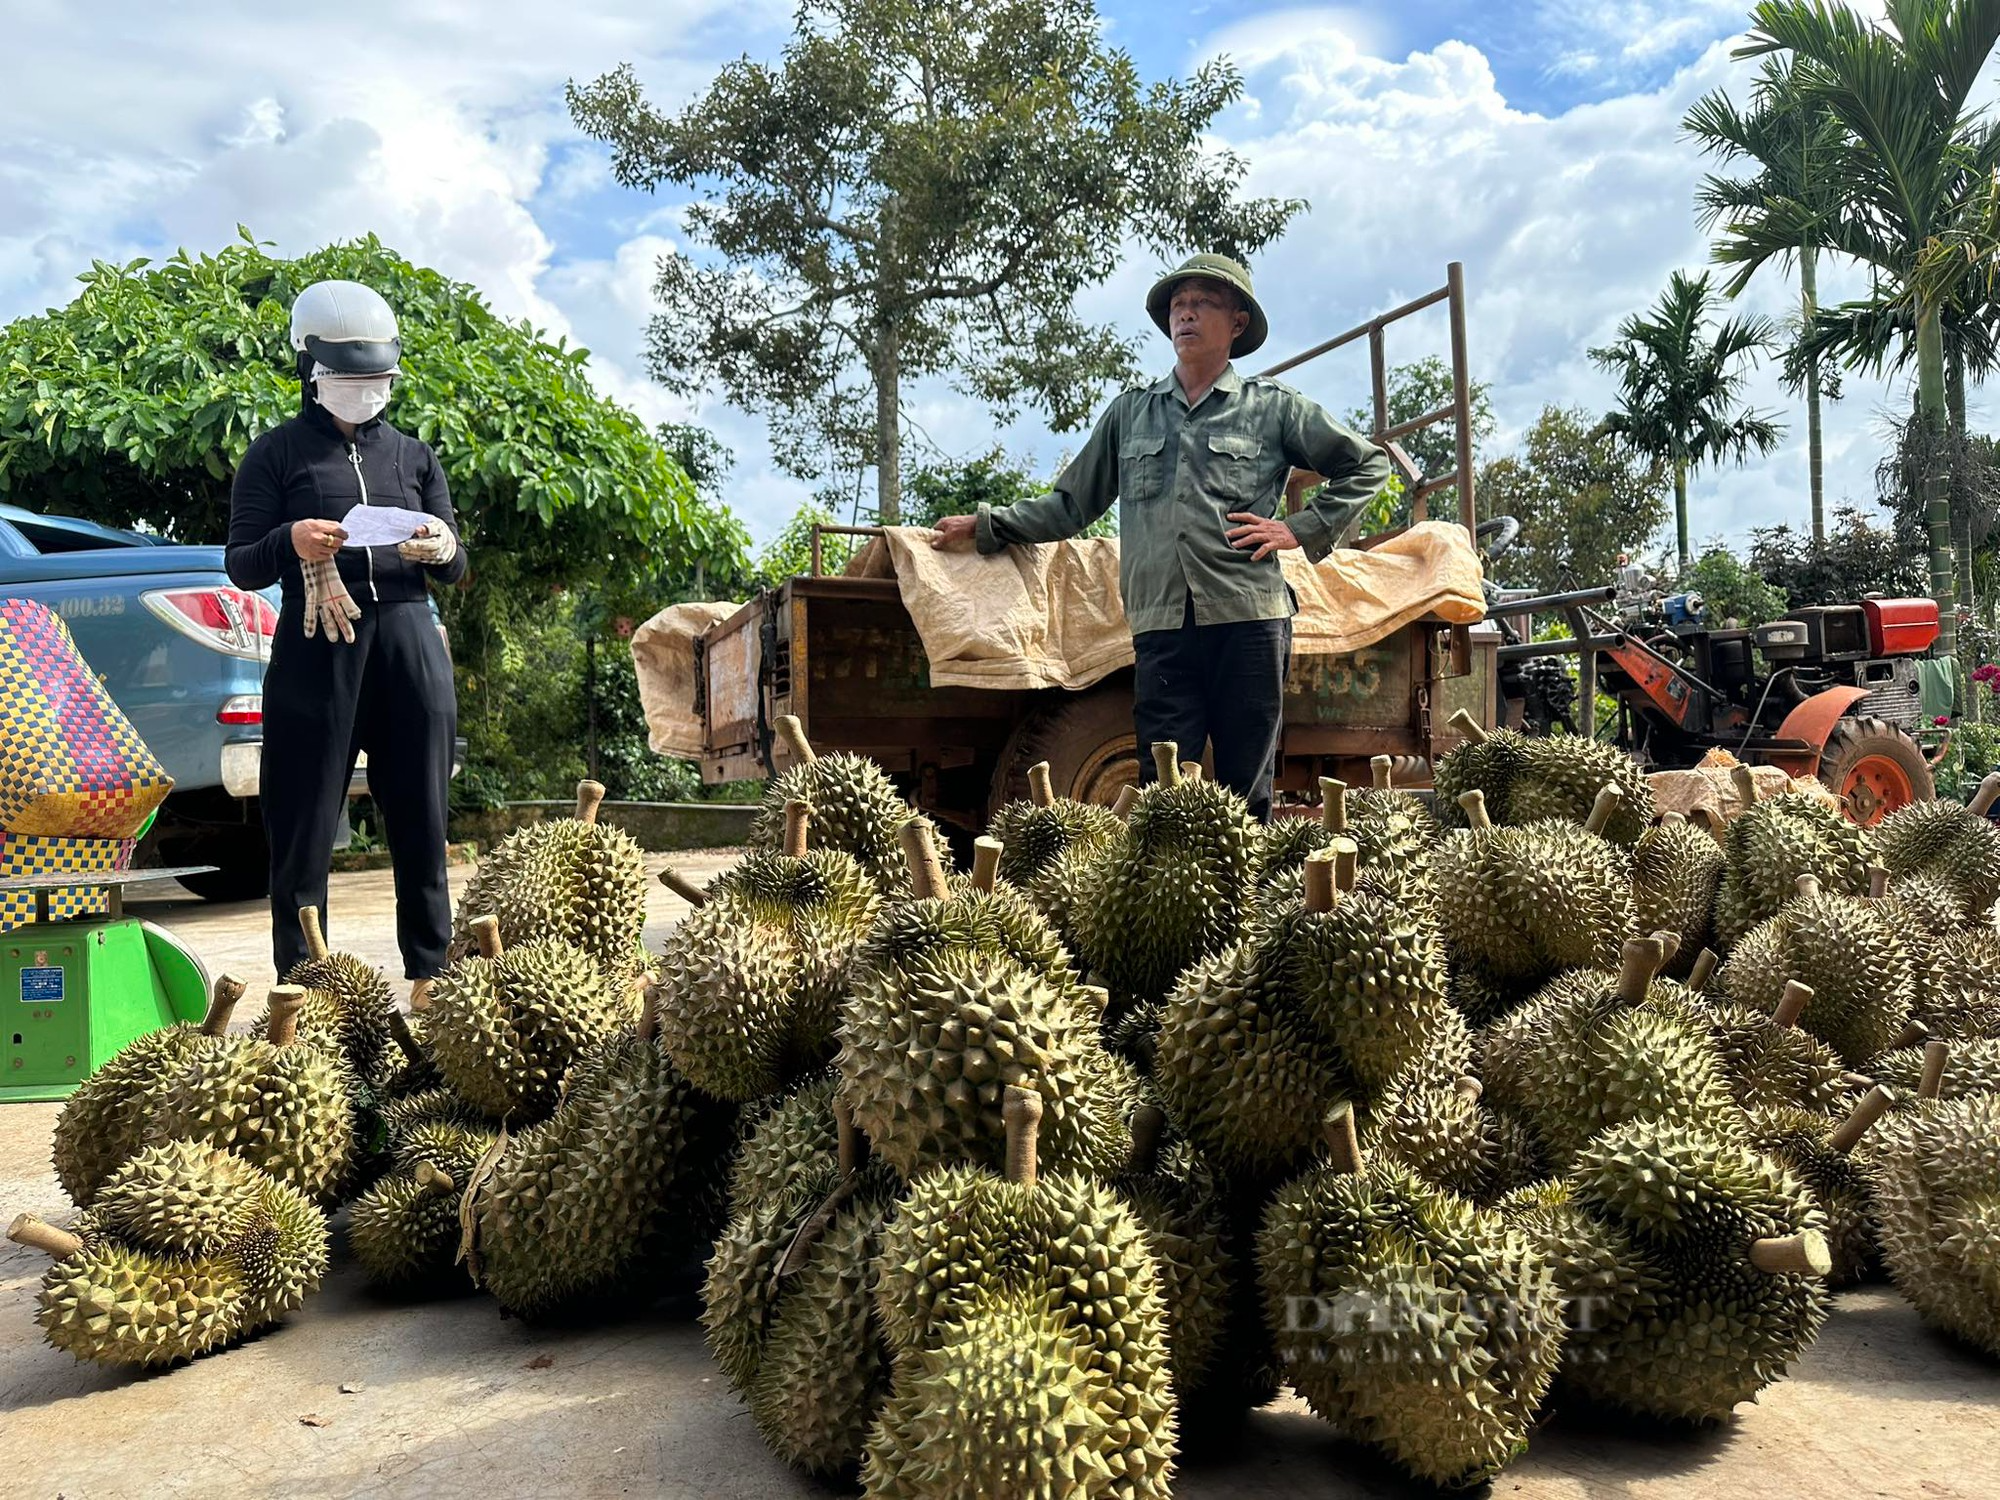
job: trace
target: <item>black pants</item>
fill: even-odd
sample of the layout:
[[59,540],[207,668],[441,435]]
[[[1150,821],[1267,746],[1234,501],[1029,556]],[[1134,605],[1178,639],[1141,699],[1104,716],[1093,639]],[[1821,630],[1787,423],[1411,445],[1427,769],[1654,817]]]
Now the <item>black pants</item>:
[[397,935],[407,979],[435,976],[443,967],[452,919],[446,873],[446,818],[456,719],[455,689],[444,644],[426,601],[379,603],[363,599],[354,644],[303,636],[301,604],[287,600],[281,615],[265,680],[260,799],[270,852],[274,963],[281,976],[306,955],[296,913],[304,905],[318,906],[332,931],[325,905],[332,844],[358,752],[367,751],[369,789],[381,818],[394,869]]
[[1284,619],[1200,626],[1196,624],[1191,597],[1180,628],[1135,634],[1135,719],[1142,785],[1156,778],[1150,746],[1165,739],[1178,743],[1182,759],[1199,759],[1205,744],[1212,744],[1214,779],[1245,797],[1254,818],[1268,822],[1291,644],[1291,621]]

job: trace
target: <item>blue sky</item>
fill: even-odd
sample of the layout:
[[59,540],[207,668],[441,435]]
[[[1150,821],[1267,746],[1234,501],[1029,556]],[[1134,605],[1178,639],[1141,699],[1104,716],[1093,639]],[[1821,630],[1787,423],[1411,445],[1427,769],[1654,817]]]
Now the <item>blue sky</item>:
[[[622,190],[565,115],[561,87],[630,60],[661,107],[688,100],[724,58],[775,55],[790,29],[790,5],[770,0],[491,0],[475,14],[448,0],[355,0],[334,22],[323,9],[214,0],[178,6],[0,0],[0,29],[28,61],[0,101],[0,318],[61,302],[90,260],[222,245],[241,221],[288,253],[371,230],[408,255],[478,285],[499,309],[588,344],[600,388],[649,417],[710,424],[738,456],[727,497],[759,539],[772,535],[809,489],[775,467],[764,423],[709,392],[687,401],[650,383],[639,354],[657,259],[680,250],[676,197]],[[1491,383],[1502,426],[1488,455],[1502,451],[1550,400],[1602,410],[1611,392],[1584,354],[1659,293],[1670,271],[1706,257],[1688,204],[1703,163],[1676,135],[1679,116],[1700,93],[1744,78],[1727,49],[1746,7],[1714,0],[1422,0],[1398,6],[1207,4],[1168,10],[1115,0],[1103,6],[1110,37],[1155,78],[1227,53],[1246,73],[1246,99],[1217,122],[1215,137],[1250,162],[1249,190],[1310,198],[1314,208],[1256,266],[1277,357],[1442,281],[1447,259],[1467,262],[1475,375]],[[1698,537],[1804,516],[1803,454],[1796,429],[1785,450],[1746,469],[1697,479],[1692,503]],[[947,385],[910,393],[913,423],[943,452],[969,456],[999,441],[1033,469],[1049,473],[1079,440],[1024,419],[1002,429]],[[1830,498],[1867,499],[1885,411],[1907,399],[1890,384],[1854,379],[1828,419]],[[1084,311],[1151,338],[1139,304],[1157,266],[1141,253],[1084,298]],[[1302,372],[1300,385],[1338,411],[1366,400],[1359,360]],[[1792,289],[1774,277],[1745,299],[1753,311],[1786,314]],[[1444,347],[1440,318],[1389,351],[1398,361]],[[1754,399],[1796,417],[1767,374]],[[1836,298],[1855,284],[1836,267],[1821,293]]]

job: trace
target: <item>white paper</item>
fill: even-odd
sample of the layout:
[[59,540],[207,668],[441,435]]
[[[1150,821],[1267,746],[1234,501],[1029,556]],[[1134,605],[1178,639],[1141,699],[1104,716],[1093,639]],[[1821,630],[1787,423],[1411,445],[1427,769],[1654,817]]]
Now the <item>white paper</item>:
[[404,508],[358,504],[342,518],[340,525],[349,535],[344,548],[396,545],[411,539],[420,529],[436,519],[424,512]]

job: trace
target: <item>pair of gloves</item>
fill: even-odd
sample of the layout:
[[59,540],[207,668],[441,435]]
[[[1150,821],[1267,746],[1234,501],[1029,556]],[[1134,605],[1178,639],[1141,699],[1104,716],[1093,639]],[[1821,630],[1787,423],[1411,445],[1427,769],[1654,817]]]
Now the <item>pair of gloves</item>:
[[[350,644],[356,640],[352,622],[360,618],[361,610],[346,589],[333,559],[301,560],[305,591],[304,632],[309,639],[324,631],[329,641],[337,640]],[[397,547],[399,555],[410,562],[437,566],[450,562],[457,553],[457,542],[449,528],[434,524]]]

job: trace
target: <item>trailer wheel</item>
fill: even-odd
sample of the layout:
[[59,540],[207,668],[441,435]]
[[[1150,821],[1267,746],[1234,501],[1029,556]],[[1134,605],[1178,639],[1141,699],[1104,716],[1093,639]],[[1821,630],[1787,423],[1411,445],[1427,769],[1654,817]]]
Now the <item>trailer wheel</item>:
[[1936,796],[1933,776],[1918,743],[1906,732],[1876,717],[1847,717],[1837,722],[1821,756],[1819,778],[1842,799],[1848,819],[1862,826],[1874,826],[1891,813],[1913,802],[1931,800]]
[[1028,797],[1027,770],[1038,761],[1049,761],[1055,795],[1111,807],[1124,785],[1138,783],[1139,770],[1129,681],[1123,680],[1066,696],[1027,715],[1015,732],[996,767],[991,808]]

